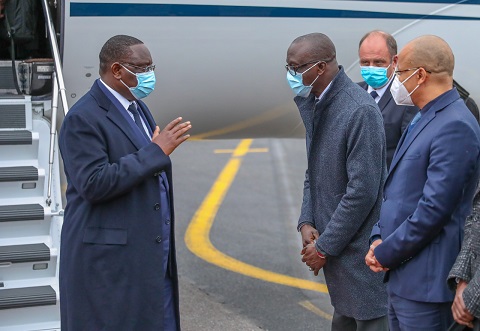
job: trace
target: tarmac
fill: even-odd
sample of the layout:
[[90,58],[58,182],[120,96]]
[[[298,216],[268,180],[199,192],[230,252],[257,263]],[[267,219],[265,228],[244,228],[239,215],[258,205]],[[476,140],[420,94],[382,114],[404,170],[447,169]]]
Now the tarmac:
[[264,330],[253,322],[247,318],[230,310],[221,303],[217,302],[210,296],[199,288],[187,278],[180,276],[179,281],[180,309],[180,315],[182,331],[253,331]]

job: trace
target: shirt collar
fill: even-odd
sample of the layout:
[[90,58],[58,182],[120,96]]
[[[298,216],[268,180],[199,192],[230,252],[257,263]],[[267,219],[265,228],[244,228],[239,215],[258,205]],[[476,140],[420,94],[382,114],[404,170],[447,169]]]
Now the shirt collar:
[[372,88],[369,84],[368,87],[367,92],[369,93],[375,90],[377,92],[378,96],[375,100],[377,102],[381,99],[384,94],[392,81],[394,77],[394,74],[392,74],[390,78],[386,84],[382,87],[378,89],[376,89]]
[[332,80],[321,94],[318,98],[315,98],[315,103],[319,102],[323,97],[330,87],[332,83],[333,80]]
[[100,81],[112,94],[121,104],[126,111],[132,102],[127,99],[124,97],[119,93],[110,87],[100,78]]

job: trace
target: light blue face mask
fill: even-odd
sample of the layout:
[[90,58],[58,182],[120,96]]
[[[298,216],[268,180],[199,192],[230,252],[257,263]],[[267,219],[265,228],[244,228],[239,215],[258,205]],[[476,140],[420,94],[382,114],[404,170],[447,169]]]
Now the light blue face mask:
[[387,71],[390,66],[390,65],[387,67],[363,66],[359,67],[361,68],[361,74],[364,80],[367,84],[373,88],[378,88],[382,87],[388,82]]
[[309,68],[302,73],[296,73],[295,75],[289,74],[291,73],[287,71],[287,82],[289,83],[290,87],[294,92],[297,96],[303,97],[307,97],[311,92],[313,85],[318,78],[320,76],[317,76],[313,82],[308,86],[303,85],[303,74],[310,70],[312,68],[316,66],[320,61],[319,61]]
[[121,80],[120,80],[130,91],[134,97],[138,100],[146,97],[154,90],[156,81],[154,70],[150,71],[141,73],[134,73],[129,70],[121,64],[120,65],[130,73],[136,76],[137,80],[137,86],[133,87],[128,86]]

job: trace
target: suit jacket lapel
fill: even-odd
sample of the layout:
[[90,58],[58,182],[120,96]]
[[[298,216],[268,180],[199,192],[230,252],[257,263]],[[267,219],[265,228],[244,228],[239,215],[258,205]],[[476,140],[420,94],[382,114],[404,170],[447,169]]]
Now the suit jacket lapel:
[[411,144],[425,127],[436,117],[436,113],[443,110],[446,107],[460,98],[460,97],[455,87],[453,89],[445,93],[436,100],[432,106],[426,112],[415,126],[408,136],[406,136],[407,131],[406,129],[400,140],[393,158],[388,175],[386,181],[388,181],[390,175],[394,170],[396,166],[405,153],[408,148]]
[[382,96],[378,103],[378,106],[382,112],[390,102],[394,102],[393,98],[390,91],[390,87],[393,81],[394,80],[392,80]]
[[417,137],[420,133],[436,116],[436,112],[427,112],[419,121],[414,127],[411,132],[407,136],[407,129],[403,134],[400,140],[393,158],[390,168],[389,174],[392,173],[399,161],[403,156],[408,148]]
[[146,145],[146,140],[141,134],[137,128],[132,125],[136,125],[126,116],[130,116],[121,108],[123,108],[118,100],[97,80],[92,87],[91,91],[98,103],[100,107],[107,111],[107,116],[113,123],[119,127],[122,131],[135,146],[138,150],[139,149]]

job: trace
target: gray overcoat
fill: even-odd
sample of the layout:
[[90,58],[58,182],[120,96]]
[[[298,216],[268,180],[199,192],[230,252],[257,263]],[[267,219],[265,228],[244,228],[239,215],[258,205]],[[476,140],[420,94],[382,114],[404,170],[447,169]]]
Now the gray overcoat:
[[340,66],[340,70],[318,103],[312,94],[306,98],[296,97],[295,101],[298,107],[306,129],[308,164],[305,178],[303,202],[299,224],[307,223],[312,225],[321,233],[316,245],[328,255],[327,262],[323,269],[331,300],[336,312],[360,320],[368,320],[387,315],[387,295],[382,273],[375,274],[365,265],[365,256],[369,248],[369,238],[372,227],[378,221],[382,198],[382,191],[386,173],[386,147],[382,116],[372,97],[358,85],[351,81]]
[[465,234],[461,250],[452,268],[448,277],[449,284],[453,291],[456,287],[455,278],[459,278],[466,281],[468,285],[463,294],[464,303],[469,312],[480,320],[480,232],[480,187],[478,187],[473,203],[473,212],[466,220],[464,230]]

